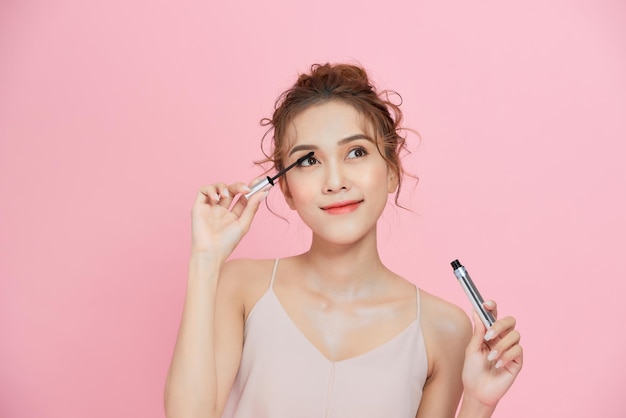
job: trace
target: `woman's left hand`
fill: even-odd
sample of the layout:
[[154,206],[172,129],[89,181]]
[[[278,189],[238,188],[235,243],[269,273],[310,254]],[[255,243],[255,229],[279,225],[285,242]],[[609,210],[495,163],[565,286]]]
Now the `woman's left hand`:
[[[511,386],[522,368],[523,360],[523,351],[520,343],[520,334],[515,328],[516,320],[510,316],[497,320],[488,332],[477,314],[473,311],[474,332],[466,350],[466,355],[462,375],[464,390],[464,397],[470,397],[484,405],[494,407]],[[494,301],[487,301],[483,305],[497,317],[497,307]]]

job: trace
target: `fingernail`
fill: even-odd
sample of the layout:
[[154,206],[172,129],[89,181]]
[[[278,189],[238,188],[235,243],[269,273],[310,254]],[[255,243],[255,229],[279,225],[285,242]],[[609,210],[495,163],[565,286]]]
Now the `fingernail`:
[[489,341],[494,338],[495,334],[495,331],[491,329],[485,334],[484,339],[485,341]]
[[230,195],[228,190],[227,189],[223,189],[222,191],[222,195],[227,198],[230,198]]
[[495,307],[495,303],[491,300],[489,300],[485,302],[485,306],[486,305],[491,308]]
[[245,185],[242,187],[244,192],[250,192],[251,190],[251,188]]
[[497,356],[497,350],[492,350],[489,354],[487,358],[488,361],[490,361],[494,360]]
[[496,362],[495,367],[497,369],[503,366],[504,364],[503,359],[502,361],[501,359]]
[[218,203],[220,199],[220,197],[217,193],[213,195],[213,197]]

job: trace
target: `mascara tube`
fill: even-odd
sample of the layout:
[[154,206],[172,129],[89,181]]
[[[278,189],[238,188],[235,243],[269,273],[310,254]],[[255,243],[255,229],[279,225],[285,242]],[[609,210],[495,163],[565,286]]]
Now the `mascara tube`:
[[280,171],[273,177],[268,176],[263,180],[258,183],[246,194],[245,193],[245,198],[248,199],[253,195],[259,191],[270,185],[274,186],[276,180],[294,167],[306,160],[314,155],[313,150],[305,155],[299,158],[293,163]]
[[269,185],[274,185],[274,181],[271,177],[267,176],[266,178],[258,183],[253,187],[251,189],[246,195],[245,193],[245,198],[248,199],[253,195],[264,188]]
[[454,260],[451,264],[455,275],[471,302],[486,328],[488,329],[495,323],[495,318],[491,312],[485,309],[483,305],[484,301],[481,295],[472,280],[469,274],[465,268],[458,260]]

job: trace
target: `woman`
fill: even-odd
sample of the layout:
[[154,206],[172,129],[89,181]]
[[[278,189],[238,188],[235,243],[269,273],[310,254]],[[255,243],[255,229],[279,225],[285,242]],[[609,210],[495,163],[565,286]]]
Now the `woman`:
[[[290,208],[295,210],[312,231],[311,248],[305,253],[277,260],[226,260],[247,231],[266,191],[244,198],[250,188],[242,183],[217,183],[200,188],[192,212],[192,247],[185,307],[166,386],[165,401],[167,417],[270,417],[275,418],[328,417],[454,417],[461,397],[458,417],[489,417],[522,367],[522,350],[513,317],[499,319],[488,332],[475,316],[473,334],[470,321],[461,309],[423,291],[385,267],[377,253],[376,226],[390,193],[399,193],[403,172],[398,154],[406,147],[400,132],[402,115],[399,108],[377,93],[364,70],[352,65],[313,65],[310,74],[301,75],[295,85],[280,97],[270,124],[274,134],[273,153],[268,159],[278,171],[312,151],[313,153],[280,179],[280,187]],[[491,301],[485,307],[495,313],[496,305]]]

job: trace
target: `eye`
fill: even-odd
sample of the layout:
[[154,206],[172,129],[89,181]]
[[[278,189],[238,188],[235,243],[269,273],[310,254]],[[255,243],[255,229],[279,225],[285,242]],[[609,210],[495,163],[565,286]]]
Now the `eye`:
[[368,153],[365,149],[361,147],[359,147],[352,149],[348,154],[348,158],[360,158],[365,156],[369,154]]
[[302,161],[299,165],[301,167],[306,167],[314,165],[317,163],[317,159],[313,156],[310,157]]

